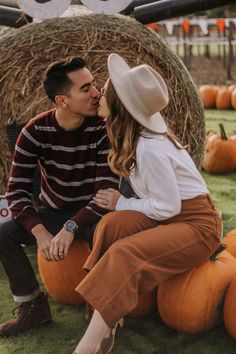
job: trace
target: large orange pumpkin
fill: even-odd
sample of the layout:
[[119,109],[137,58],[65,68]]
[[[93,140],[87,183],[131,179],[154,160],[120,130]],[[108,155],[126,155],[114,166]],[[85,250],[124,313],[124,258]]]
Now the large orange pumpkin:
[[40,251],[38,251],[38,262],[39,272],[44,285],[49,294],[56,300],[61,303],[68,304],[79,304],[84,303],[83,298],[74,290],[76,286],[80,283],[87,274],[82,267],[86,260],[88,256],[90,251],[87,242],[82,240],[76,240],[70,245],[68,256],[63,260],[55,262],[50,262],[45,260]]
[[226,134],[224,128],[223,124],[219,124],[220,128],[220,137],[212,139],[208,139],[208,140],[205,146],[204,156],[203,163],[203,168],[206,172],[211,173],[226,173],[231,172],[236,169],[236,145],[235,141],[228,139]]
[[236,278],[234,278],[229,287],[226,294],[224,304],[224,321],[225,327],[228,332],[231,336],[232,338],[236,339]]
[[236,261],[231,254],[224,250],[220,254],[215,253],[208,261],[196,267],[189,271],[174,277],[159,285],[158,290],[158,307],[160,315],[165,323],[176,330],[188,333],[195,333],[207,330],[212,327],[221,320],[223,301],[226,291],[236,273]]
[[218,87],[217,86],[209,85],[203,85],[199,87],[198,94],[205,108],[214,108],[216,103],[216,96],[218,89]]
[[153,290],[145,293],[139,294],[137,306],[130,312],[128,316],[131,317],[138,317],[148,315],[156,311],[157,306],[156,301],[157,294],[157,290],[156,288]]
[[231,92],[226,88],[222,88],[218,90],[216,96],[216,107],[217,109],[226,110],[231,108]]

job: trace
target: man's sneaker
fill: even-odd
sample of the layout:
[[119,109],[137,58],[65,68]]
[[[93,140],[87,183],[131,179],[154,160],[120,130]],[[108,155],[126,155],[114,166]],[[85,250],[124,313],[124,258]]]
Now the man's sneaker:
[[[36,299],[29,302],[22,303],[19,307],[13,310],[13,318],[1,324],[0,325],[0,336],[6,336],[15,335],[19,333],[28,329],[48,323],[52,321],[49,304],[48,303],[47,294],[41,293]],[[15,314],[15,310],[19,310],[17,314]]]

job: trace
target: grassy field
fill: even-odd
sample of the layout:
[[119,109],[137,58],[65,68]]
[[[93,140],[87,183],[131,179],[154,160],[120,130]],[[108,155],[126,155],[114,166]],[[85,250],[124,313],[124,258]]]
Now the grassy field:
[[[148,317],[132,319],[126,319],[124,328],[118,332],[116,343],[113,353],[119,354],[221,354],[225,352],[228,354],[236,354],[236,342],[230,338],[222,324],[206,332],[192,335],[188,334],[179,333],[169,328],[162,322],[157,313]],[[61,305],[50,299],[51,308],[54,320],[52,324],[29,331],[16,337],[6,338],[0,338],[0,354],[68,354],[72,353],[75,346],[85,330],[86,326],[83,320],[84,312],[84,307]],[[215,201],[218,209],[221,210],[224,224],[224,233],[236,227],[236,172],[231,174],[214,176],[203,173],[203,175]],[[206,130],[212,129],[217,130],[218,122],[222,122],[225,124],[226,132],[229,133],[236,128],[236,112],[231,112],[208,110],[206,113]],[[0,322],[8,319],[11,315],[11,311],[14,306],[8,286],[7,280],[2,268],[0,266]],[[37,273],[35,249],[30,248],[27,252]]]

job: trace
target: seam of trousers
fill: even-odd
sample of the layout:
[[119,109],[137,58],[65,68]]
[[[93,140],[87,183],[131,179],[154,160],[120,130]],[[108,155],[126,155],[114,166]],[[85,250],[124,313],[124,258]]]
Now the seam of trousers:
[[[124,288],[126,284],[130,281],[131,278],[135,275],[142,269],[144,264],[150,263],[154,261],[155,260],[160,259],[171,254],[173,254],[175,253],[183,250],[194,244],[199,243],[203,243],[204,247],[206,245],[201,241],[203,240],[198,240],[200,241],[196,241],[192,242],[186,246],[182,247],[183,248],[178,248],[178,250],[172,251],[152,258],[148,261],[146,261],[142,262],[142,266],[141,266],[134,272],[130,275],[130,276],[123,284],[115,293],[114,292],[111,300],[111,298],[107,299],[110,300],[106,305],[101,308],[101,310],[110,305],[113,301],[115,297],[119,294],[120,290]],[[190,269],[193,267],[189,268]]]

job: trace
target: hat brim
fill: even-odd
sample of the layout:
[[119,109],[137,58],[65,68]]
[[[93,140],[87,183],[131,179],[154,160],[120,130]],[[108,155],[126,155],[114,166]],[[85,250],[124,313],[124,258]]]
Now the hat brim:
[[136,120],[145,128],[151,131],[158,133],[167,133],[167,126],[160,112],[156,112],[152,117],[148,117],[141,113],[136,108],[132,99],[129,91],[124,84],[121,76],[131,69],[125,60],[117,54],[114,53],[109,55],[108,60],[108,67],[109,75],[115,90],[122,103],[135,120]]

